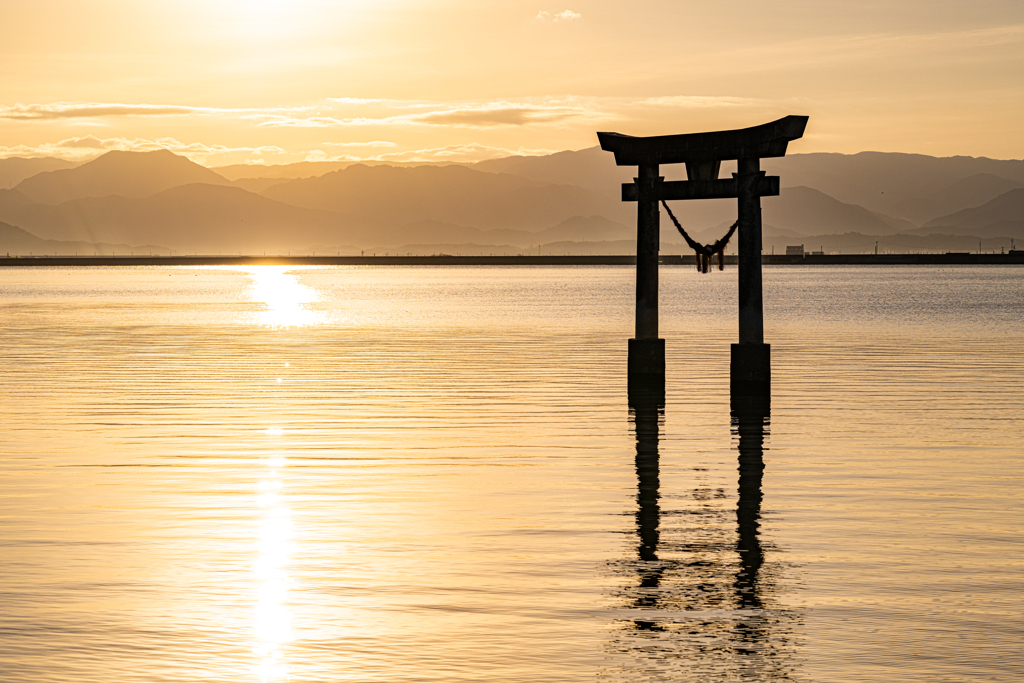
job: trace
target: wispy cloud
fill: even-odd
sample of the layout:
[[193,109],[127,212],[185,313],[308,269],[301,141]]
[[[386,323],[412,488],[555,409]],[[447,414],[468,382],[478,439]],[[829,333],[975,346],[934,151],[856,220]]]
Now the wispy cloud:
[[478,106],[464,106],[416,114],[408,117],[413,122],[435,125],[448,125],[466,127],[518,126],[536,123],[551,123],[586,115],[586,110],[580,107],[562,104],[524,104],[501,101]]
[[392,148],[396,146],[396,143],[388,141],[369,141],[367,142],[328,142],[320,143],[324,146],[350,148]]
[[735,97],[675,95],[643,98],[584,98],[571,96],[488,101],[444,102],[350,98],[329,98],[315,105],[284,107],[219,108],[178,105],[96,103],[18,104],[0,107],[0,119],[30,122],[79,119],[99,121],[108,117],[204,116],[231,119],[264,128],[424,127],[487,128],[563,125],[570,121],[578,122],[604,120],[615,117],[615,112],[632,111],[642,107],[679,108],[740,106],[750,104],[749,100]]
[[0,107],[0,119],[15,120],[44,120],[125,116],[178,116],[192,114],[200,111],[207,113],[210,109],[182,106],[139,104],[93,103],[77,103],[27,104],[17,103],[15,105]]
[[639,107],[701,108],[747,106],[757,103],[759,101],[749,98],[722,96],[699,96],[680,95],[676,96],[649,97],[630,101],[630,106]]
[[538,12],[533,19],[544,22],[561,22],[576,21],[582,18],[582,14],[567,9],[560,12],[554,13],[542,10]]
[[531,156],[549,154],[557,150],[523,148],[512,149],[482,145],[477,143],[465,143],[433,148],[395,152],[361,157],[349,154],[339,154],[333,155],[319,149],[310,151],[305,154],[305,161],[372,161],[414,163],[467,163],[516,155]]
[[[0,118],[42,122],[63,118],[84,118],[102,122],[102,116],[161,115],[213,116],[237,131],[239,124],[269,128],[311,129],[282,139],[306,139],[290,148],[271,146],[252,147],[186,143],[170,137],[151,138],[80,136],[35,146],[0,147],[0,156],[56,156],[69,159],[88,159],[109,150],[140,150],[167,149],[202,163],[280,163],[301,160],[360,160],[432,162],[445,161],[466,162],[516,154],[544,154],[550,149],[516,149],[472,143],[430,146],[467,137],[465,131],[485,131],[491,144],[503,142],[495,137],[523,129],[548,141],[565,130],[618,126],[630,130],[644,130],[652,121],[691,120],[751,109],[763,109],[771,104],[754,99],[724,95],[672,94],[634,97],[593,97],[565,96],[476,101],[377,100],[353,98],[333,98],[309,106],[229,109],[167,105],[64,104],[0,106]],[[393,135],[404,135],[402,144],[387,140]]]
[[28,157],[54,156],[75,160],[87,159],[109,151],[151,151],[165,149],[189,158],[200,163],[204,163],[218,156],[244,154],[259,158],[266,154],[271,155],[284,154],[285,150],[275,146],[247,147],[231,147],[223,145],[208,145],[201,143],[183,143],[173,138],[148,139],[119,137],[102,139],[92,135],[82,137],[70,138],[54,143],[46,143],[36,146],[19,145],[12,147],[0,146],[0,158],[15,156]]
[[46,104],[28,104],[18,103],[7,106],[0,106],[0,120],[37,121],[138,116],[236,115],[247,116],[262,114],[269,115],[283,113],[296,114],[311,109],[307,107],[279,108],[224,108],[158,104],[93,103],[80,103],[59,102]]
[[246,117],[259,121],[258,125],[265,127],[333,127],[356,126],[443,126],[481,128],[555,123],[569,119],[589,116],[594,112],[579,102],[550,100],[541,102],[517,102],[501,101],[481,103],[450,104],[413,102],[394,103],[390,109],[420,109],[416,112],[374,116],[370,115],[344,117],[323,115],[301,116],[278,114],[253,114]]
[[355,162],[365,160],[361,157],[348,154],[330,154],[320,149],[304,152],[303,161],[314,162],[327,162],[350,161]]
[[434,148],[399,152],[380,155],[377,159],[382,161],[433,162],[447,161],[452,162],[471,162],[516,155],[531,156],[550,154],[557,150],[520,148],[515,150],[506,148],[487,146],[475,143],[467,143]]
[[384,99],[364,98],[342,97],[338,97],[334,98],[327,98],[327,101],[342,104],[369,104],[385,102],[389,101]]
[[334,117],[318,115],[310,116],[302,116],[265,113],[259,113],[244,116],[243,118],[258,121],[257,125],[263,127],[289,127],[312,128],[323,128],[350,125],[359,125],[353,123],[353,119],[342,119]]

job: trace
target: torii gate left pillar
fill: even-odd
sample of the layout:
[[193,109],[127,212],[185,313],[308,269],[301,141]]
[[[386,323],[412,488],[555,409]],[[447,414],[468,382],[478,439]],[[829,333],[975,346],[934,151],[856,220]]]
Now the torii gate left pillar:
[[[761,231],[760,196],[779,195],[779,177],[766,177],[760,169],[760,158],[784,156],[789,142],[802,137],[808,116],[788,116],[773,122],[740,130],[638,138],[614,133],[597,133],[603,150],[614,152],[617,165],[638,166],[635,182],[622,185],[622,201],[637,201],[636,337],[629,340],[629,391],[664,392],[665,345],[658,335],[658,263],[660,220],[658,204],[661,200],[736,198],[738,202],[739,276],[739,343],[732,346],[731,387],[733,395],[770,395],[770,347],[764,343],[761,274]],[[659,175],[660,164],[685,163],[688,181],[666,182]],[[737,172],[732,179],[718,179],[722,160],[737,160]]]
[[658,302],[658,291],[660,232],[659,194],[663,180],[659,175],[658,164],[639,165],[636,181],[638,214],[637,224],[636,311],[635,335],[628,343],[628,375],[632,384],[656,385],[659,381],[664,387],[665,363],[665,341],[659,337]]

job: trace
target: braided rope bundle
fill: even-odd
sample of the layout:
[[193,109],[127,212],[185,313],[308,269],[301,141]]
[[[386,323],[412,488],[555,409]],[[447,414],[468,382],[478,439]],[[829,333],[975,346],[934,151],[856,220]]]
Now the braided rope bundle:
[[731,225],[726,235],[712,245],[704,245],[692,239],[682,227],[664,200],[660,201],[677,229],[684,238],[689,246],[695,251],[697,270],[702,273],[708,273],[711,268],[712,257],[717,253],[719,270],[724,270],[725,260],[724,250],[738,227],[738,220]]

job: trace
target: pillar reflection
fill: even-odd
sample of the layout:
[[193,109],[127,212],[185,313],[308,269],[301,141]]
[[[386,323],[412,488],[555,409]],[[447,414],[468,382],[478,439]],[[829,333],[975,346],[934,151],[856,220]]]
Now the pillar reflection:
[[734,584],[737,607],[743,608],[762,608],[759,581],[759,574],[764,563],[765,555],[760,539],[760,523],[762,498],[762,480],[765,467],[763,458],[765,437],[770,425],[770,397],[733,396],[731,404],[732,427],[738,438],[738,498],[736,511],[737,533],[736,551],[739,557],[739,567]]
[[[766,397],[749,398],[734,396],[731,403],[731,428],[738,457],[737,497],[734,508],[727,488],[713,483],[714,474],[701,466],[693,466],[693,489],[666,493],[662,488],[663,466],[661,449],[665,410],[663,395],[630,393],[630,419],[636,439],[635,467],[637,478],[634,550],[630,559],[615,564],[629,583],[621,595],[628,617],[614,632],[608,649],[620,663],[605,670],[603,676],[612,680],[649,676],[684,681],[731,679],[738,676],[759,680],[790,680],[793,667],[793,628],[798,614],[779,607],[780,571],[783,566],[777,549],[761,538],[765,441],[770,422],[770,400]],[[677,466],[686,462],[686,454],[672,460]]]
[[[665,565],[659,561],[658,554],[660,517],[660,471],[658,447],[660,426],[664,413],[664,399],[661,393],[634,392],[631,396],[630,414],[633,420],[637,442],[635,464],[638,481],[636,524],[639,543],[637,570],[640,582],[633,606],[637,608],[656,608],[658,601],[658,594]],[[655,622],[639,619],[634,621],[636,628],[644,630],[662,630]]]

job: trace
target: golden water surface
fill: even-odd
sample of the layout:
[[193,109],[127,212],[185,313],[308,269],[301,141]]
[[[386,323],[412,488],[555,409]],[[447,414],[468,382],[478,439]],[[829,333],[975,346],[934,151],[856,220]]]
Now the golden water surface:
[[662,268],[661,323],[668,350],[667,404],[629,408],[625,388],[625,342],[632,332],[633,270],[619,267],[327,267],[153,268],[8,268],[0,271],[0,680],[5,682],[308,681],[1014,681],[1022,679],[1022,476],[1024,472],[1024,270],[1012,267],[765,268],[766,333],[773,355],[773,402],[752,417],[729,404],[729,344],[735,340],[735,269],[702,276],[688,268]]

